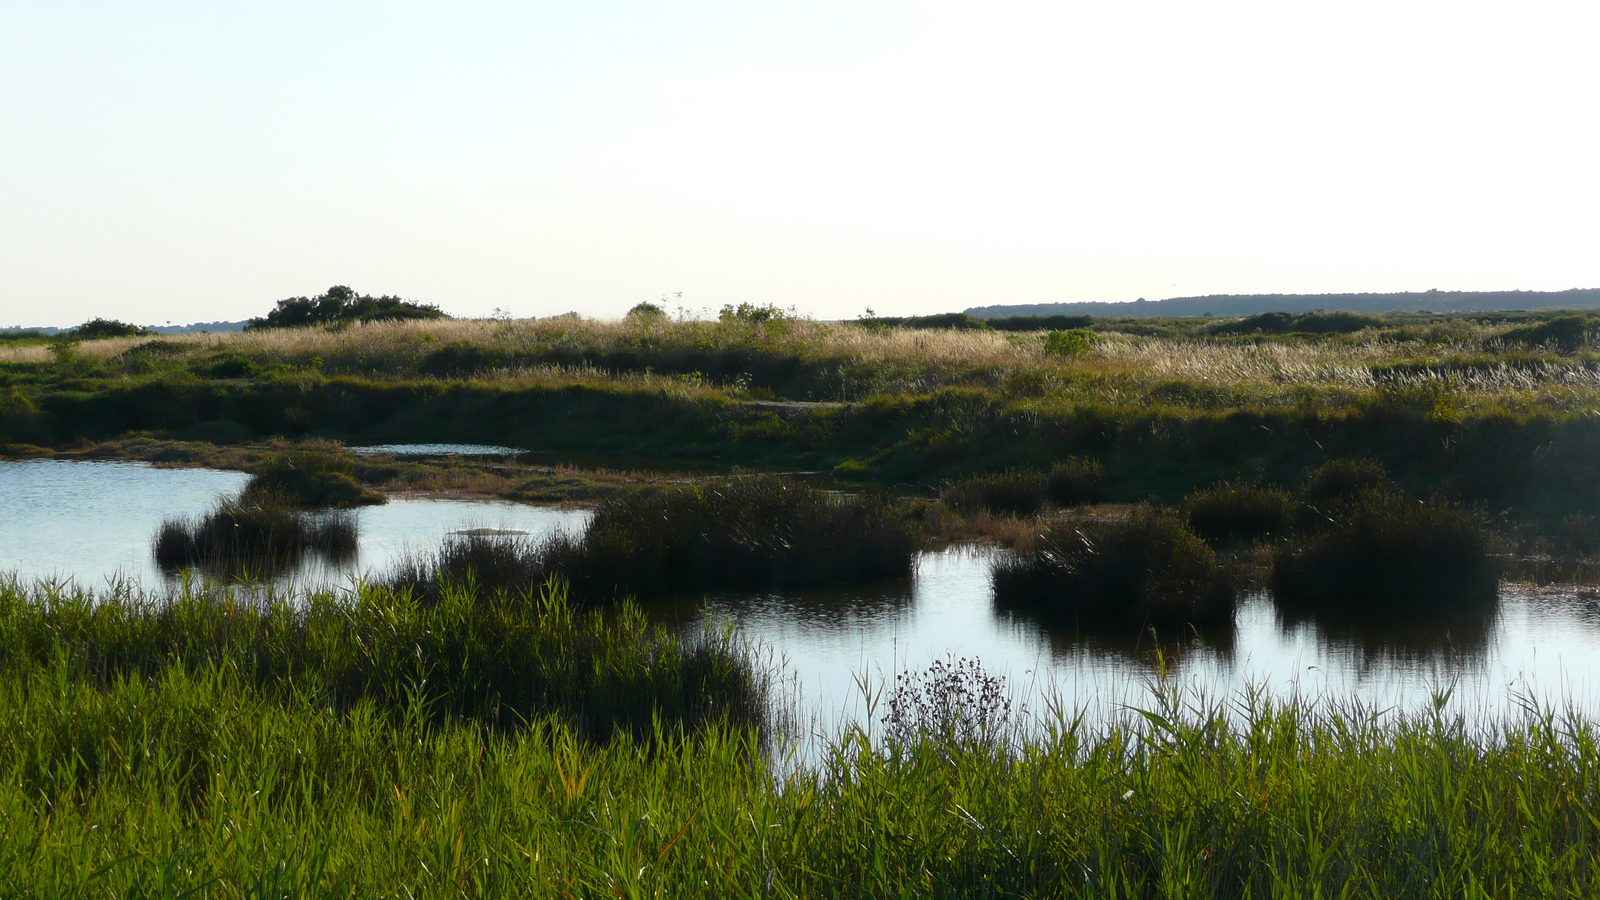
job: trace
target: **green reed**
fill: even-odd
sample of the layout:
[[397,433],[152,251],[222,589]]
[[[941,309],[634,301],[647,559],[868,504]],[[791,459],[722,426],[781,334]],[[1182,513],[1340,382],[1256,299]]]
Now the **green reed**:
[[[1414,715],[1245,694],[1227,698],[1190,697],[1158,681],[1139,710],[1100,726],[1056,714],[1026,730],[900,729],[886,742],[867,724],[835,734],[814,767],[764,765],[760,729],[720,719],[682,730],[658,720],[645,739],[587,740],[557,715],[533,715],[514,729],[436,711],[449,689],[425,678],[333,702],[308,679],[274,690],[239,654],[162,651],[151,668],[88,666],[83,643],[29,644],[38,622],[62,618],[81,636],[152,627],[123,602],[96,605],[11,586],[0,591],[0,893],[22,896],[611,897],[906,897],[1577,896],[1593,894],[1600,879],[1600,730],[1580,716],[1533,707],[1498,725],[1449,713],[1445,697]],[[225,606],[169,613],[157,632],[217,647],[216,633],[235,633]],[[283,648],[279,654],[302,661],[321,651]]]

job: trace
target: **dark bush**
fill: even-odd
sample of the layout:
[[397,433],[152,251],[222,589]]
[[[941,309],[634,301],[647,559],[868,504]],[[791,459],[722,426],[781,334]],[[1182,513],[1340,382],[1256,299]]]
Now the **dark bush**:
[[1016,316],[987,319],[986,324],[992,329],[1011,332],[1049,331],[1065,331],[1090,328],[1094,323],[1094,318],[1090,316],[1051,315],[1047,316]]
[[275,456],[263,465],[247,486],[243,495],[246,499],[269,504],[282,503],[308,508],[347,507],[385,504],[386,496],[355,481],[349,461],[328,453],[309,451],[290,451]]
[[1250,483],[1235,482],[1219,484],[1190,495],[1184,505],[1186,519],[1191,529],[1206,540],[1216,542],[1232,542],[1253,540],[1264,536],[1282,534],[1289,529],[1294,503],[1293,497],[1284,489]]
[[1301,499],[1308,504],[1319,505],[1350,499],[1368,492],[1387,488],[1391,480],[1389,474],[1381,464],[1368,459],[1339,459],[1325,462],[1310,473],[1301,492]]
[[1274,558],[1272,581],[1280,606],[1287,611],[1348,618],[1395,618],[1473,608],[1495,599],[1498,570],[1489,556],[1489,537],[1483,515],[1465,507],[1441,500],[1419,501],[1389,492],[1369,491],[1345,503],[1321,529],[1309,535],[1302,546],[1282,549]]
[[142,336],[155,334],[151,329],[115,320],[96,318],[64,333],[67,337],[83,340],[94,340],[110,338]]
[[1019,516],[1034,515],[1044,504],[1049,484],[1046,474],[1031,471],[1008,469],[999,473],[978,474],[948,483],[941,489],[940,498],[949,509],[964,515],[986,512],[1000,515]]
[[357,548],[357,531],[355,521],[347,515],[316,517],[298,513],[271,497],[258,496],[251,500],[225,500],[211,512],[197,519],[168,519],[162,523],[152,548],[157,562],[165,569],[196,567],[219,574],[250,573],[270,575],[290,567],[312,552],[333,560],[348,558]]
[[405,301],[398,297],[359,295],[348,286],[336,285],[314,298],[298,297],[278,301],[275,308],[264,317],[250,319],[244,326],[245,330],[323,325],[337,325],[371,321],[445,318],[445,314],[436,306]]
[[1058,506],[1067,507],[1097,502],[1105,499],[1105,491],[1110,481],[1103,464],[1100,460],[1081,457],[1068,457],[1053,466],[1047,476],[1046,485],[1046,495],[1050,502]]
[[1232,579],[1211,548],[1171,512],[1143,507],[1124,520],[1056,524],[1041,535],[1034,551],[1004,559],[992,571],[997,606],[1048,617],[1074,616],[1172,624],[1230,622],[1235,591]]
[[218,354],[191,364],[190,368],[194,373],[203,377],[224,379],[231,378],[246,378],[255,373],[256,369],[253,361],[236,354]]

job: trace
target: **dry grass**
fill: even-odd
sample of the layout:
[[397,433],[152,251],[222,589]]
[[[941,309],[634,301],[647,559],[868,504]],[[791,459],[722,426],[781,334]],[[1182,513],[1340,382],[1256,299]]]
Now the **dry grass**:
[[53,357],[50,346],[35,344],[17,346],[0,346],[0,363],[22,363],[33,364],[49,362]]
[[[1433,397],[1434,405],[1468,409],[1490,403],[1526,408],[1572,409],[1600,405],[1600,361],[1590,350],[1575,354],[1523,351],[1508,359],[1497,337],[1511,327],[1454,320],[1433,325],[1375,328],[1329,340],[1280,342],[1152,337],[1110,333],[1081,357],[1065,358],[1046,353],[1042,334],[966,331],[872,330],[853,325],[796,320],[766,325],[697,321],[605,322],[565,316],[533,321],[457,320],[371,323],[337,330],[315,328],[101,340],[78,345],[81,356],[114,363],[131,349],[158,339],[180,355],[230,354],[269,364],[378,379],[427,378],[427,360],[444,348],[473,348],[488,361],[450,374],[509,386],[582,385],[629,386],[690,397],[702,395],[742,396],[746,386],[735,380],[719,384],[681,366],[670,375],[661,360],[713,359],[722,354],[794,359],[832,378],[834,399],[855,400],[876,394],[921,393],[948,386],[971,386],[1002,390],[1010,396],[1210,408],[1296,406],[1344,407],[1374,396],[1407,392]],[[48,347],[0,348],[0,360],[43,361],[50,357]],[[626,360],[609,369],[573,362],[584,358]],[[1174,382],[1193,385],[1196,391],[1172,390]]]

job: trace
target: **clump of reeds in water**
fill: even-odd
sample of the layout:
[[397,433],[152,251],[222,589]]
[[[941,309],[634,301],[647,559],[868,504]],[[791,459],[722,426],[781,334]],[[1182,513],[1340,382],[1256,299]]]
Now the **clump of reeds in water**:
[[1496,598],[1499,572],[1490,554],[1490,538],[1484,516],[1476,510],[1441,499],[1419,500],[1388,490],[1370,490],[1315,508],[1321,524],[1293,545],[1280,549],[1274,556],[1272,586],[1280,607],[1291,612],[1358,619],[1391,618],[1444,613],[1481,608]]
[[152,551],[158,564],[169,570],[194,567],[221,574],[277,574],[295,565],[311,553],[333,561],[349,558],[357,549],[357,527],[354,518],[347,514],[309,515],[298,511],[274,495],[260,494],[221,501],[213,510],[197,518],[168,519],[163,522],[155,538]]
[[1288,492],[1280,488],[1245,482],[1230,482],[1218,484],[1190,495],[1184,502],[1186,520],[1192,530],[1206,540],[1221,543],[1248,541],[1289,531],[1295,500]]
[[1171,510],[1140,508],[1123,520],[1054,523],[1042,533],[1031,551],[1000,560],[993,569],[994,598],[999,607],[1050,617],[1067,616],[1168,624],[1230,623],[1236,590],[1231,573],[1212,549]]
[[471,535],[452,540],[434,554],[412,558],[393,574],[388,583],[430,595],[446,582],[471,583],[488,590],[521,590],[555,573],[571,580],[574,595],[587,602],[737,586],[811,587],[908,575],[916,547],[915,531],[903,512],[880,498],[832,494],[770,476],[735,477],[724,484],[641,492],[602,503],[580,537],[560,534],[541,541]]
[[386,498],[382,493],[362,485],[353,477],[351,463],[332,454],[303,451],[290,451],[278,455],[257,472],[245,488],[244,496],[246,500],[261,498],[281,504],[286,503],[308,508],[343,508],[386,503]]

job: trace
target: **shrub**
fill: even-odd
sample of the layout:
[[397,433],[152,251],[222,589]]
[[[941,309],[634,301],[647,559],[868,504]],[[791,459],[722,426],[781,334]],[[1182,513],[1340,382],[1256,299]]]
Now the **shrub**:
[[1292,496],[1280,488],[1263,486],[1259,484],[1235,482],[1219,484],[1191,494],[1184,503],[1186,520],[1193,531],[1208,541],[1229,542],[1252,540],[1263,536],[1282,533],[1288,530],[1294,503]]
[[1442,500],[1418,501],[1390,492],[1369,491],[1342,505],[1322,529],[1312,534],[1302,546],[1280,550],[1274,557],[1272,583],[1280,606],[1288,611],[1357,619],[1373,617],[1393,618],[1469,609],[1493,600],[1497,590],[1497,571],[1489,555],[1489,537],[1482,514]]
[[1384,467],[1375,461],[1364,459],[1341,459],[1327,461],[1311,472],[1301,492],[1301,500],[1314,505],[1351,499],[1365,493],[1386,488],[1390,483],[1390,477]]
[[94,340],[110,338],[143,336],[155,334],[151,329],[115,320],[96,318],[64,333],[66,337],[82,340]]
[[1056,524],[1040,535],[1034,551],[1004,559],[993,571],[995,599],[1000,607],[1051,616],[1061,614],[1165,623],[1229,623],[1235,592],[1233,580],[1211,548],[1170,511],[1142,507],[1124,520]]
[[1073,506],[1096,502],[1105,499],[1105,490],[1110,481],[1102,461],[1081,457],[1069,457],[1053,465],[1047,476],[1046,495],[1051,502],[1059,506]]
[[345,325],[356,322],[415,319],[435,319],[447,317],[437,306],[404,301],[400,297],[359,295],[348,286],[336,285],[314,298],[298,297],[280,300],[266,317],[249,319],[243,328],[247,330],[324,325]]
[[940,499],[952,510],[965,515],[985,512],[1002,515],[1019,516],[1034,515],[1043,506],[1049,485],[1048,477],[1041,473],[1022,470],[1008,469],[999,473],[976,474],[947,484],[940,492]]
[[1043,351],[1047,356],[1074,357],[1086,354],[1099,342],[1099,338],[1092,332],[1086,329],[1071,329],[1064,331],[1051,331],[1045,335],[1042,346]]
[[333,560],[347,558],[355,552],[357,544],[356,522],[347,515],[313,517],[297,513],[279,499],[260,494],[250,499],[222,501],[213,511],[197,519],[168,519],[160,526],[152,548],[156,560],[163,568],[174,569],[194,566],[220,574],[275,573],[290,567],[311,552]]

